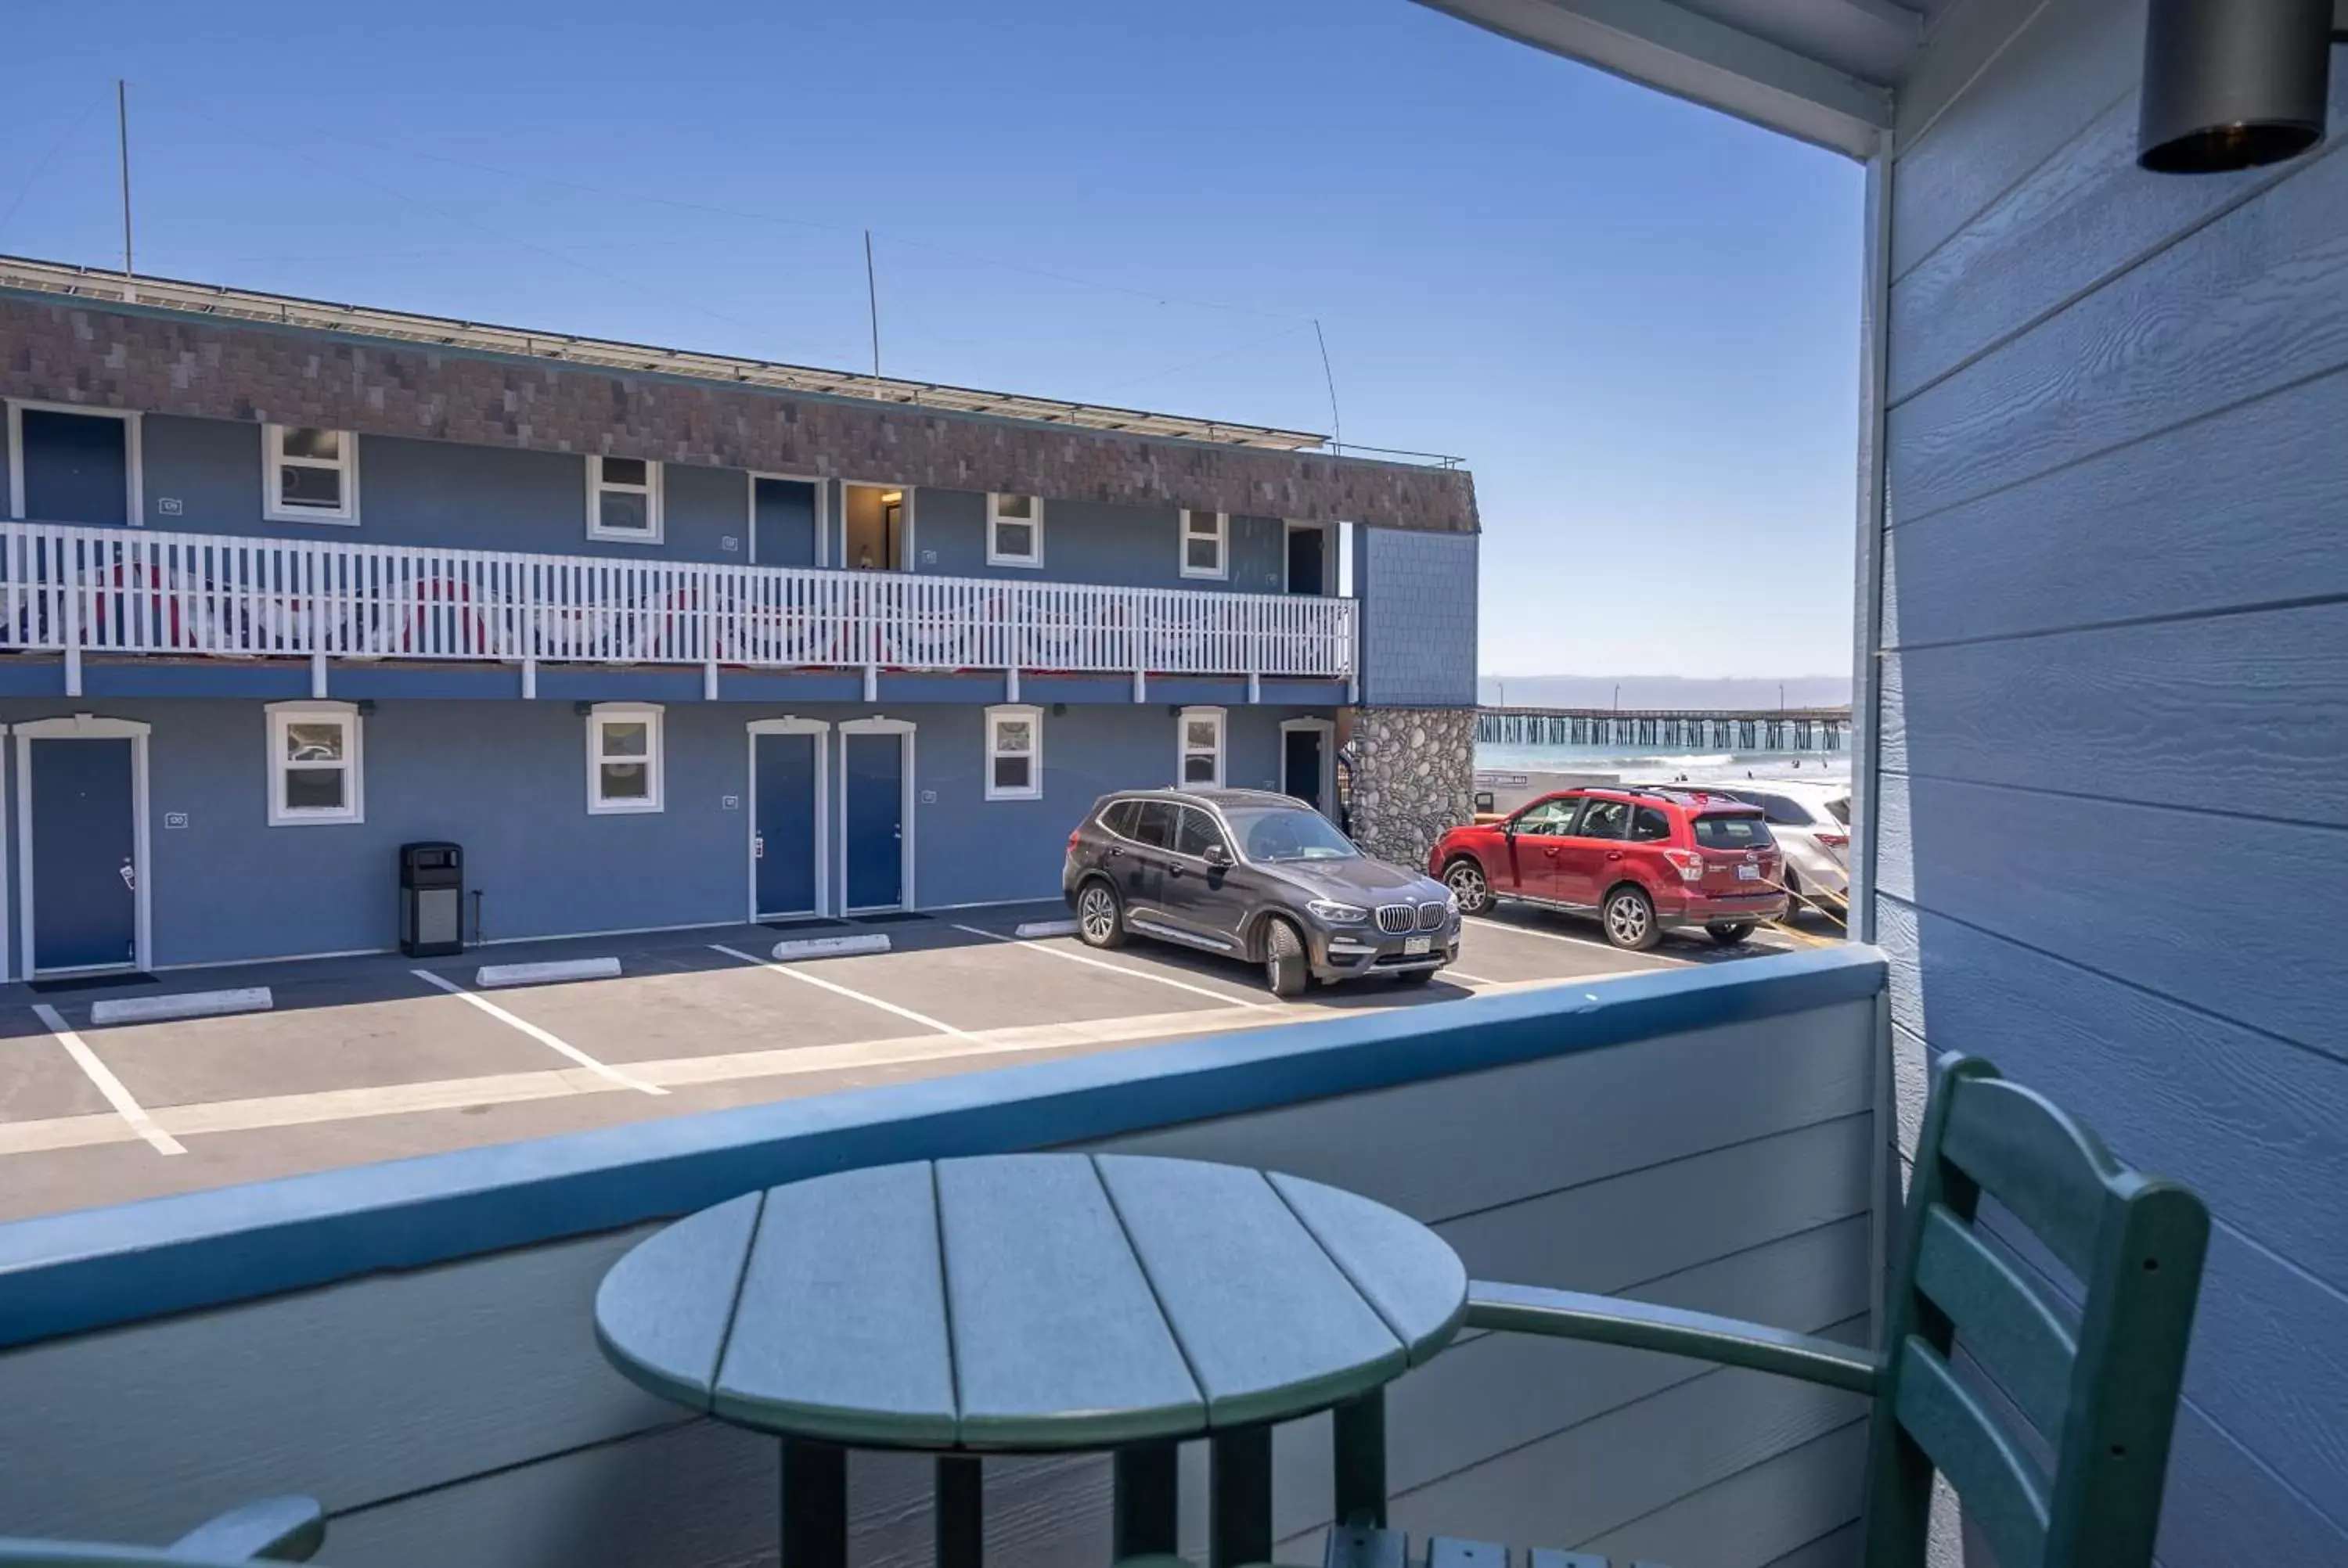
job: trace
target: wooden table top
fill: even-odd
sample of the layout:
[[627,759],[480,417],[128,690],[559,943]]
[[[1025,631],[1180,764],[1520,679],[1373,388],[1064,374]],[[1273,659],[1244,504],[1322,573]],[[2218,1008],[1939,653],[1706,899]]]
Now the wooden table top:
[[1385,1383],[1448,1343],[1464,1314],[1467,1274],[1450,1247],[1419,1223],[1363,1197],[1288,1175],[1188,1161],[1123,1155],[1020,1154],[908,1163],[845,1173],[743,1195],[673,1225],[633,1248],[605,1275],[594,1303],[598,1341],[614,1366],[641,1387],[733,1424],[863,1447],[1042,1451],[1106,1448],[1306,1415]]

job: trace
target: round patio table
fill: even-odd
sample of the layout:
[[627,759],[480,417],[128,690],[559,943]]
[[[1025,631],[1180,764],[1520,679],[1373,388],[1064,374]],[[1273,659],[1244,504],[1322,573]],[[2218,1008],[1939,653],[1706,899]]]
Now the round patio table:
[[608,1271],[594,1302],[598,1341],[613,1366],[643,1388],[722,1420],[783,1439],[782,1542],[785,1568],[839,1568],[847,1554],[846,1449],[935,1452],[940,1568],[979,1568],[983,1533],[978,1455],[1111,1450],[1116,1455],[1116,1545],[1119,1557],[1175,1550],[1177,1442],[1210,1440],[1211,1562],[1227,1568],[1271,1555],[1272,1423],[1334,1409],[1337,1520],[1384,1522],[1384,1385],[1447,1344],[1464,1315],[1467,1273],[1448,1245],[1412,1219],[1363,1197],[1281,1173],[1181,1160],[1128,1155],[1018,1154],[906,1163],[833,1174],[747,1194],[674,1224],[636,1246]]

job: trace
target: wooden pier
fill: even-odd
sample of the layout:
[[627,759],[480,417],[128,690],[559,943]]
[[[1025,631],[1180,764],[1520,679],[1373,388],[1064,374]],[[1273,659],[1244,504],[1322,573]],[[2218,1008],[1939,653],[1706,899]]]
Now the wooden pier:
[[1747,712],[1631,711],[1486,707],[1479,710],[1478,743],[1530,746],[1658,747],[1690,752],[1844,752],[1849,746],[1851,711],[1847,707]]

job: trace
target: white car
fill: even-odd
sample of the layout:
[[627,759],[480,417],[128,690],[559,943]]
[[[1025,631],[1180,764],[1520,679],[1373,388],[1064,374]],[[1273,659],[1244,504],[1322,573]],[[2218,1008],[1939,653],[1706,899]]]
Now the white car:
[[1852,794],[1848,782],[1772,781],[1705,786],[1716,793],[1730,794],[1763,808],[1773,835],[1784,851],[1784,881],[1798,909],[1805,897],[1837,912],[1847,909],[1849,892],[1848,852]]

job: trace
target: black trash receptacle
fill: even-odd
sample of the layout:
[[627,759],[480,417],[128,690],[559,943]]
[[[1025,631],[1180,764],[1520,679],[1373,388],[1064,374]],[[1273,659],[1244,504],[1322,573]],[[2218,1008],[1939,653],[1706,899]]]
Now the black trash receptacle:
[[400,948],[407,957],[452,956],[463,952],[461,913],[463,879],[461,846],[451,842],[408,843],[400,847]]

